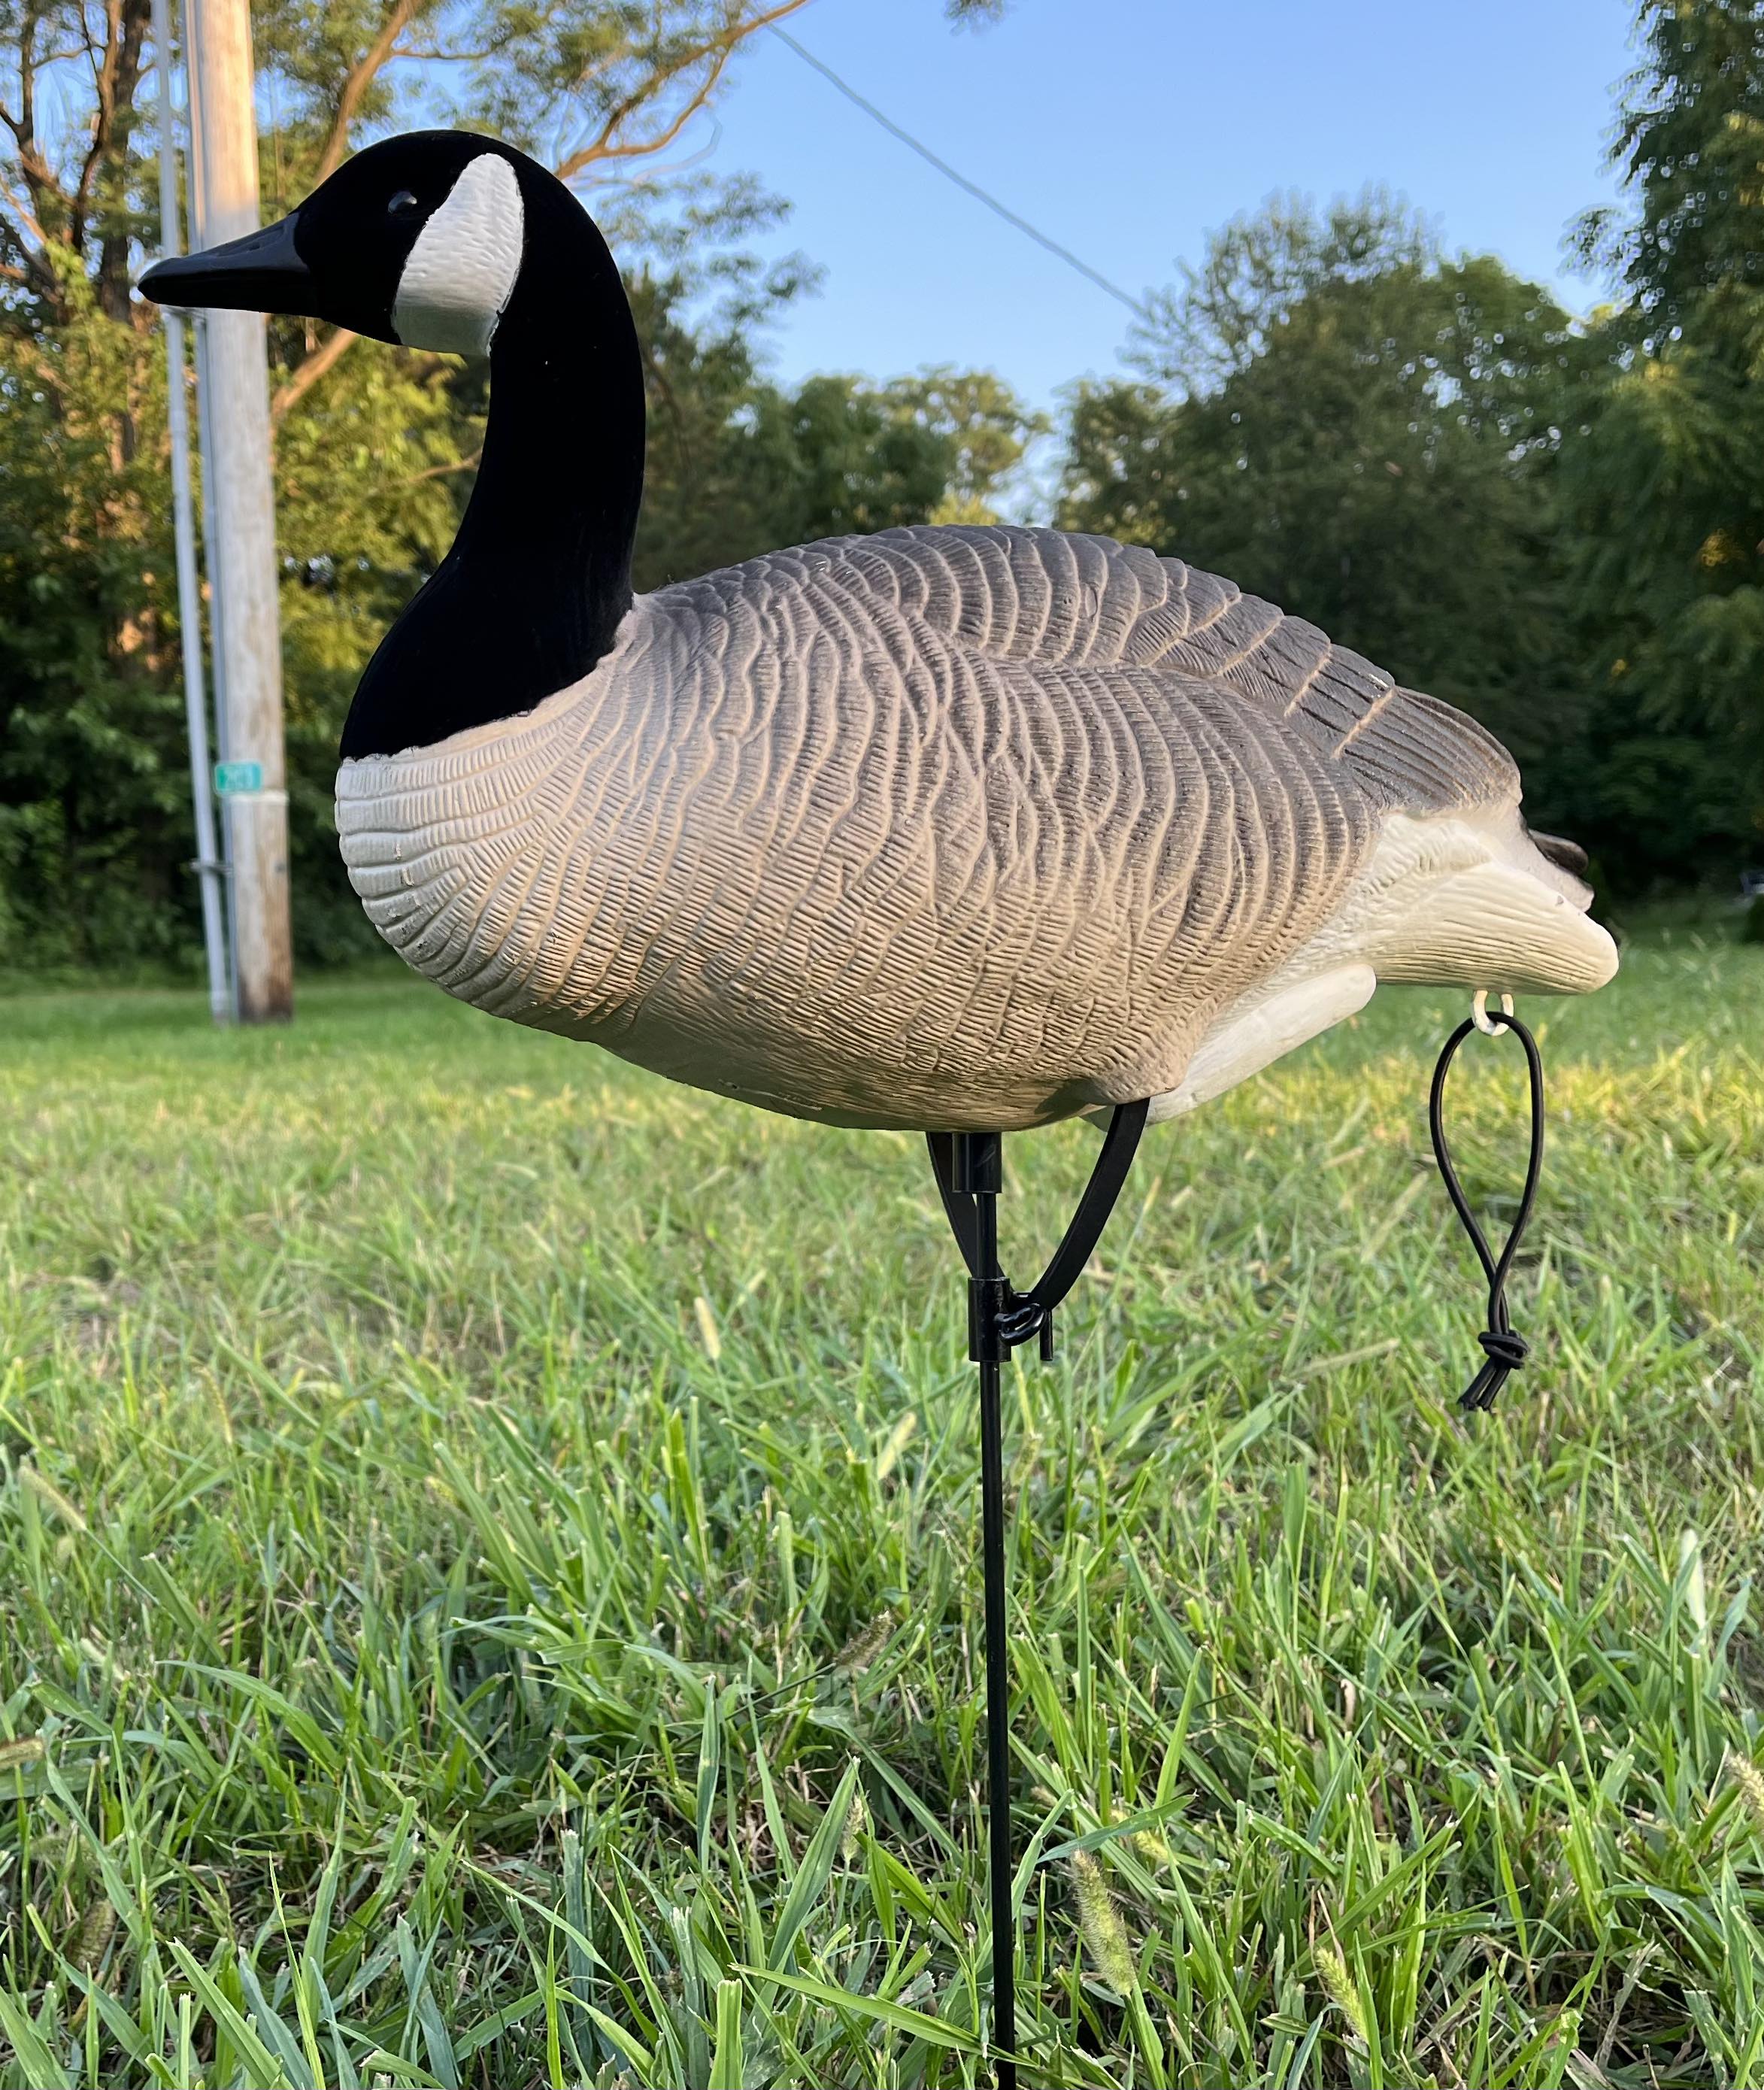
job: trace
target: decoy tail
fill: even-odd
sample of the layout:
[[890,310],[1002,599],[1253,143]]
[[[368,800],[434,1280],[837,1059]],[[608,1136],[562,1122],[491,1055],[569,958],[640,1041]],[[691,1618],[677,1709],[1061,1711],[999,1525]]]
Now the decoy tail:
[[1571,840],[1544,833],[1528,828],[1527,836],[1547,861],[1577,877],[1584,877],[1589,868],[1589,857],[1585,849]]

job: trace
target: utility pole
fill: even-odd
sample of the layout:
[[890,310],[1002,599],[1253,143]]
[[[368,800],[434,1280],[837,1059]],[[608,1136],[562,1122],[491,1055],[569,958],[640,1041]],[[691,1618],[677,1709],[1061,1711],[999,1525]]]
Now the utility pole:
[[[209,438],[204,505],[212,523],[211,609],[224,758],[218,781],[230,825],[232,916],[238,1021],[246,1024],[288,1019],[293,1009],[285,776],[265,324],[258,314],[215,311],[206,315],[204,369]],[[260,217],[248,0],[187,0],[188,69],[197,222],[204,246],[256,230]]]

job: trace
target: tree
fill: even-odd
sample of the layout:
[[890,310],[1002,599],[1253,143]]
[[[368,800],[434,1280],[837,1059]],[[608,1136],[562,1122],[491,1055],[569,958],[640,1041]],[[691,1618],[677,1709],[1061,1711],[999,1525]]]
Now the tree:
[[1081,387],[1074,404],[1062,510],[1067,523],[1137,539],[1217,571],[1318,624],[1409,682],[1470,708],[1500,732],[1531,770],[1534,800],[1560,795],[1549,772],[1566,714],[1576,706],[1575,664],[1560,643],[1565,604],[1555,544],[1553,486],[1567,402],[1595,376],[1600,355],[1547,295],[1487,256],[1445,258],[1423,221],[1380,194],[1321,214],[1289,200],[1226,228],[1181,288],[1160,299],[1135,351],[1148,381]]
[[1025,412],[1007,386],[989,372],[959,372],[944,367],[879,385],[852,376],[814,376],[789,395],[768,389],[754,395],[752,437],[767,503],[764,533],[768,543],[787,544],[929,521],[996,520],[989,499],[1019,463],[1028,441],[1043,425],[1040,417]]
[[997,520],[989,498],[1008,479],[1041,423],[992,374],[938,370],[878,385],[855,376],[816,375],[788,393],[755,376],[743,338],[702,339],[672,327],[650,332],[650,466],[637,542],[638,585],[651,586],[788,544],[925,522]]
[[1764,202],[1764,11],[1755,0],[1641,0],[1636,23],[1648,56],[1626,83],[1610,157],[1636,200],[1633,210],[1606,208],[1586,213],[1575,233],[1583,256],[1611,271],[1631,293],[1635,332],[1657,343],[1706,318],[1706,301],[1739,308],[1742,326],[1756,323],[1758,293],[1764,290],[1764,247],[1758,237]]
[[1758,849],[1764,821],[1764,478],[1757,462],[1764,454],[1764,11],[1751,0],[1646,0],[1637,15],[1647,59],[1628,84],[1612,155],[1631,195],[1629,209],[1590,213],[1577,230],[1587,263],[1611,271],[1628,296],[1603,325],[1620,374],[1587,407],[1588,439],[1575,446],[1566,477],[1579,605],[1600,666],[1606,827],[1652,870],[1715,873]]
[[181,863],[189,857],[187,768],[178,767],[183,717],[163,620],[170,582],[163,468],[151,444],[122,438],[163,424],[162,366],[139,355],[134,334],[103,314],[97,282],[57,256],[59,325],[20,333],[0,346],[0,965],[28,950],[75,959],[82,953],[65,929],[77,918],[86,947],[165,957],[187,933],[178,908]]

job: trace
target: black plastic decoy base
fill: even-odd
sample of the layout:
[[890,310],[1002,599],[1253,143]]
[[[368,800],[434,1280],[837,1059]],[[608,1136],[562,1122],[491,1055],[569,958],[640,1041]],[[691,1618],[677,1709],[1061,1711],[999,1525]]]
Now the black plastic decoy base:
[[1054,1356],[1054,1312],[1080,1275],[1120,1194],[1145,1123],[1148,1104],[1143,1101],[1116,1108],[1086,1191],[1048,1270],[1028,1293],[1018,1293],[1005,1279],[998,1258],[997,1201],[1003,1188],[1002,1136],[996,1133],[930,1133],[927,1141],[942,1202],[968,1270],[968,1352],[979,1372],[993,2002],[990,2032],[998,2090],[1016,2090],[1015,1942],[1006,1603],[1007,1597],[1000,1368],[1013,1348],[1035,1337],[1044,1361]]

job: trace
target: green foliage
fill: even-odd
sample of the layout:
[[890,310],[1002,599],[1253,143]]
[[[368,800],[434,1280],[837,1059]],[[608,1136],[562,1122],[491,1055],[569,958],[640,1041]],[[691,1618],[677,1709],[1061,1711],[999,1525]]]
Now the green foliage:
[[783,477],[774,482],[770,544],[785,544],[927,521],[997,520],[989,498],[1019,463],[1028,439],[1045,424],[1024,412],[1007,387],[991,374],[940,368],[878,387],[856,377],[828,376],[808,379],[792,396],[774,393],[757,403],[757,444],[786,463]]
[[19,333],[0,349],[0,963],[112,948],[148,959],[175,950],[184,931],[177,901],[190,786],[175,653],[175,591],[162,469],[157,454],[164,426],[163,363],[139,335],[106,318],[84,272],[61,263],[56,282],[65,316],[55,328]]
[[997,519],[992,500],[1007,488],[1029,441],[1047,428],[994,375],[941,368],[880,385],[846,375],[811,377],[790,393],[767,381],[757,368],[752,327],[767,308],[746,301],[694,329],[681,316],[695,286],[678,269],[664,278],[646,274],[633,282],[633,303],[645,345],[650,431],[645,497],[637,540],[637,584],[650,587],[793,544],[926,521]]
[[891,527],[927,518],[944,497],[948,479],[947,446],[909,408],[856,378],[826,376],[811,378],[791,398],[774,399],[762,411],[758,433],[795,465],[800,459],[806,469],[791,471],[779,488],[779,509],[799,526],[777,541],[788,544],[816,537]]
[[1609,736],[1613,841],[1650,770],[1664,769],[1674,788],[1657,806],[1667,824],[1663,837],[1647,819],[1621,828],[1625,846],[1655,867],[1702,867],[1758,854],[1764,817],[1764,15],[1749,0],[1648,0],[1639,12],[1648,55],[1624,105],[1615,153],[1636,204],[1633,218],[1594,213],[1580,228],[1584,251],[1619,272],[1629,300],[1603,321],[1620,372],[1586,407],[1586,439],[1572,448],[1564,475],[1579,603],[1615,733]]
[[1506,738],[1530,772],[1534,802],[1547,804],[1546,765],[1570,693],[1561,646],[1563,588],[1553,561],[1552,484],[1565,398],[1587,382],[1598,357],[1549,298],[1488,257],[1444,259],[1421,222],[1375,195],[1321,217],[1290,203],[1228,228],[1139,349],[1155,385],[1087,387],[1075,402],[1063,518],[1071,526],[1136,537],[1230,577],[1376,659],[1403,681],[1471,709]]
[[[0,1043],[0,2084],[199,2090],[260,2084],[956,2086],[990,2080],[974,2037],[986,1985],[976,1434],[956,1262],[917,1142],[795,1125],[680,1090],[401,981],[307,987],[291,1033],[215,1034],[195,996],[75,996],[9,1003]],[[1453,1405],[1478,1357],[1479,1278],[1431,1167],[1422,1102],[1431,1048],[1461,1008],[1409,990],[1183,1124],[1153,1133],[1051,1370],[1021,1357],[1008,1374],[1024,2030],[1039,2084],[1710,2087],[1756,2084],[1764,2025],[1764,1715],[1757,1604],[1764,1340],[1763,952],[1634,947],[1608,991],[1550,1010],[1551,1158],[1513,1301],[1533,1359],[1474,1431]],[[1512,1194],[1524,1142],[1515,1058],[1491,1044],[1453,1077],[1453,1138],[1479,1210]],[[1008,1260],[1052,1242],[1095,1151],[1079,1126],[1013,1142]]]
[[1749,305],[1764,286],[1764,255],[1756,239],[1764,148],[1764,16],[1753,0],[1639,0],[1635,20],[1646,57],[1627,84],[1611,157],[1640,205],[1633,218],[1612,208],[1589,213],[1576,230],[1583,252],[1621,277],[1657,340],[1700,316],[1707,299]]

